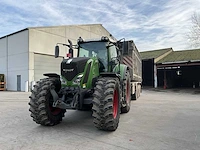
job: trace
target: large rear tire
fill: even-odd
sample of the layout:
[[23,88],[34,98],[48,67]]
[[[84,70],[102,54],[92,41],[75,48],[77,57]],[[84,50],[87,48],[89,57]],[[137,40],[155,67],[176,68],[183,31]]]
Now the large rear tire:
[[124,97],[125,105],[124,107],[121,107],[121,113],[128,113],[130,109],[131,103],[131,81],[129,72],[127,71],[125,75],[124,86],[124,92],[123,90],[124,94],[123,93]]
[[120,93],[120,87],[118,78],[104,77],[98,79],[96,84],[95,91],[93,95],[93,105],[92,109],[93,111],[93,115],[94,119],[93,120],[95,127],[102,130],[114,131],[117,129],[119,121],[120,115],[120,98],[121,100]]
[[30,107],[29,111],[31,112],[31,116],[36,123],[47,126],[52,126],[57,124],[61,122],[62,121],[62,117],[64,117],[64,114],[66,110],[52,107],[53,103],[53,99],[50,90],[51,86],[55,86],[55,91],[57,92],[59,91],[61,87],[60,80],[56,78],[47,78],[39,81],[38,81],[34,87],[34,88],[30,97],[30,101],[29,103]]

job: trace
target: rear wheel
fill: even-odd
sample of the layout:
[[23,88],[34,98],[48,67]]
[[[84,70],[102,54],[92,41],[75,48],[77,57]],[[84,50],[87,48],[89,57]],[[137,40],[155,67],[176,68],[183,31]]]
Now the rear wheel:
[[117,129],[119,121],[120,113],[120,93],[119,80],[116,78],[104,77],[98,79],[96,84],[95,91],[93,97],[93,108],[92,106],[94,120],[93,120],[95,127],[99,128],[97,129],[113,131]]
[[51,86],[55,86],[55,91],[57,92],[59,91],[61,87],[60,82],[58,79],[54,78],[45,78],[47,79],[43,79],[38,82],[37,83],[34,87],[34,88],[30,97],[30,101],[29,103],[30,107],[29,111],[31,112],[31,116],[35,122],[42,125],[49,126],[55,125],[59,123],[62,121],[62,117],[64,117],[65,110],[58,108],[53,107],[53,98],[50,92],[50,90]]
[[129,112],[131,104],[131,82],[129,81],[131,81],[129,72],[126,72],[125,76],[124,85],[124,96],[125,106],[123,107],[121,107],[121,111],[122,113],[126,113]]

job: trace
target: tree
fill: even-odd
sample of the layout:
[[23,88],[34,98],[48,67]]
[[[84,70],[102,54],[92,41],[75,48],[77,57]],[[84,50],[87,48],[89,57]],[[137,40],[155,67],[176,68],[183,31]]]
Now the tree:
[[191,20],[192,18],[192,27],[188,36],[190,43],[191,41],[192,47],[198,47],[199,49],[200,45],[200,18],[199,14],[195,13],[193,14]]

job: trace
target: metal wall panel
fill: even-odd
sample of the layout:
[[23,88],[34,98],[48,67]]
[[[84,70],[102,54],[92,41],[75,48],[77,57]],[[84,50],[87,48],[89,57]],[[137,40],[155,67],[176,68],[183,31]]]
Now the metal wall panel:
[[0,39],[0,74],[5,74],[3,75],[7,76],[7,37]]
[[25,91],[25,82],[29,80],[28,75],[28,68],[29,64],[28,57],[28,30],[24,30],[24,31],[19,32],[8,36],[8,40],[7,44],[8,46],[7,50],[8,56],[7,55],[8,64],[7,85],[7,89],[10,90],[16,91],[17,89],[17,75],[21,75],[21,91]]

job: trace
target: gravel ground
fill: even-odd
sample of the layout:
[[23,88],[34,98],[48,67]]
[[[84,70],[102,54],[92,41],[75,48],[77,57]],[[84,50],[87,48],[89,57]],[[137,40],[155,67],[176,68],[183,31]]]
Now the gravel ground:
[[0,91],[0,150],[30,150],[41,150],[45,149],[52,150],[119,150],[200,150],[200,94],[194,94],[190,92],[162,91],[158,91],[145,89],[141,94],[141,97],[136,101],[132,101],[131,106],[131,111],[127,114],[122,114],[120,118],[120,123],[118,129],[114,132],[107,132],[98,130],[93,126],[91,112],[89,111],[83,111],[67,110],[64,118],[61,124],[51,127],[40,126],[31,120],[28,103],[30,93],[20,92],[4,92]]

